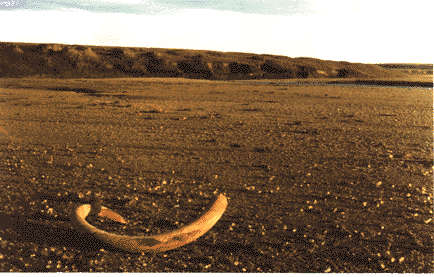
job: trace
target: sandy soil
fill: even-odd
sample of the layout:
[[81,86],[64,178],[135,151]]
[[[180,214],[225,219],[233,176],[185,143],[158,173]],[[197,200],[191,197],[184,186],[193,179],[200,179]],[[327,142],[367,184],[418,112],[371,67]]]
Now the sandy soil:
[[[0,85],[0,271],[157,272],[433,272],[433,214],[432,89],[286,85],[164,79],[50,80],[23,79],[2,79]],[[78,205],[97,198],[129,220],[126,226],[116,225],[95,217],[87,219],[99,228],[122,234],[153,234],[177,228],[198,217],[212,195],[223,192],[228,198],[229,205],[221,220],[203,237],[178,249],[160,253],[129,254],[100,242],[89,235],[78,232],[70,223],[70,211]]]

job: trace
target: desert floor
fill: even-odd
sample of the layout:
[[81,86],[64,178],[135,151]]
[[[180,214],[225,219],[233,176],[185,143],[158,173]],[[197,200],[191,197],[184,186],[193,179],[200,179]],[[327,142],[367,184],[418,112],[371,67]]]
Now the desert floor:
[[[407,88],[294,85],[186,80],[182,79],[127,79],[75,80],[1,79],[0,88],[0,271],[155,272],[433,272],[433,149],[433,89]],[[115,233],[134,235],[159,233],[183,226],[198,216],[214,193],[228,196],[228,209],[213,228],[199,239],[178,249],[157,253],[132,254],[124,252],[77,231],[70,221],[71,209],[96,197],[129,220],[127,226],[112,224],[95,216],[88,219],[95,226]]]

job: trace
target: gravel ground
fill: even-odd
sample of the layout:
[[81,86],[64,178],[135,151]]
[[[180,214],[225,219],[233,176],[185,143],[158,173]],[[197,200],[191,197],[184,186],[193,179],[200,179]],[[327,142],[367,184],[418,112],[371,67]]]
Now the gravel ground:
[[[10,79],[0,81],[0,272],[328,272],[433,272],[433,214],[432,89],[283,85],[155,79],[62,80]],[[130,221],[124,225],[90,215],[87,220],[98,228],[119,234],[136,235],[152,235],[178,228],[199,217],[212,196],[221,192],[228,197],[228,208],[216,225],[202,237],[180,248],[160,253],[126,253],[78,231],[70,222],[71,211],[81,203],[92,203],[97,199]]]

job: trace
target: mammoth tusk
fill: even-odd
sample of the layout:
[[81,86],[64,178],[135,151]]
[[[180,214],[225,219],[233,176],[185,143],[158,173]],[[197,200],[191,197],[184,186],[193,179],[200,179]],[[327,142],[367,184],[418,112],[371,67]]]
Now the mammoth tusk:
[[165,251],[180,247],[195,240],[204,234],[213,227],[223,214],[227,206],[227,199],[224,195],[220,194],[215,200],[210,203],[201,217],[193,222],[179,229],[165,233],[151,236],[130,236],[113,234],[101,230],[88,223],[85,219],[89,214],[97,214],[121,223],[126,223],[125,219],[115,212],[103,206],[95,208],[88,204],[82,205],[76,208],[73,218],[78,226],[91,233],[100,240],[123,250],[136,253],[143,252],[152,252]]

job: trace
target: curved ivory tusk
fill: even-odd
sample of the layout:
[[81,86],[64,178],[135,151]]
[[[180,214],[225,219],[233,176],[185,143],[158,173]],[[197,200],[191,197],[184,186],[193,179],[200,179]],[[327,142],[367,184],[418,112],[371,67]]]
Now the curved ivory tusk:
[[118,222],[126,223],[125,219],[115,212],[105,207],[101,206],[92,210],[92,206],[88,204],[79,206],[75,211],[73,218],[79,226],[92,234],[99,239],[120,249],[131,252],[153,252],[164,251],[180,247],[197,239],[211,229],[220,218],[224,212],[227,206],[227,199],[224,195],[220,194],[215,201],[210,203],[209,207],[201,217],[195,221],[179,229],[169,232],[152,236],[129,236],[112,234],[101,230],[89,224],[85,219],[90,214],[97,214],[111,219]]

